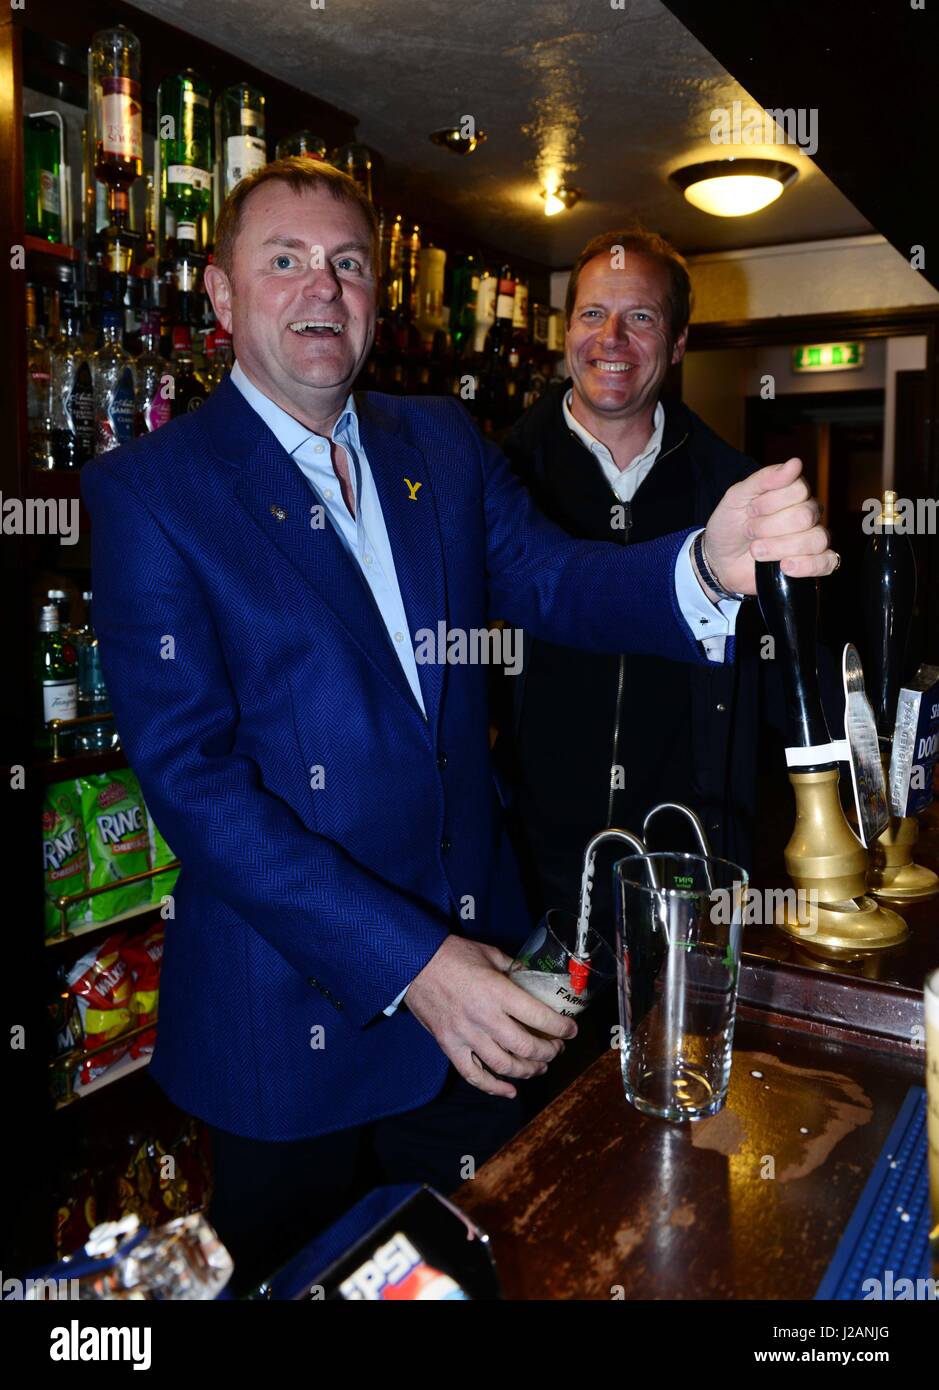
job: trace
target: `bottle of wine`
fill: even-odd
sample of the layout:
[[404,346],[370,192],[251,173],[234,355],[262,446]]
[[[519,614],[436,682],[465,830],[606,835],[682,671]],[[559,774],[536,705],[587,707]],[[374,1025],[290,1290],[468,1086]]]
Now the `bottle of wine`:
[[137,381],[137,435],[152,432],[169,421],[172,415],[172,402],[173,370],[171,365],[160,353],[160,312],[152,310],[143,317],[141,329],[142,352],[135,362]]
[[484,352],[489,329],[494,322],[498,279],[490,270],[483,268],[480,273],[477,294],[477,301],[473,337],[473,354],[480,355]]
[[129,443],[134,437],[136,422],[136,378],[133,363],[122,344],[122,325],[123,315],[121,309],[111,308],[103,310],[102,319],[103,343],[94,356],[93,367],[95,402],[95,453],[100,454]]
[[208,393],[206,385],[201,375],[196,371],[193,358],[191,332],[188,325],[178,324],[173,331],[173,350],[175,385],[173,412],[174,418],[201,407]]
[[175,219],[177,238],[199,245],[199,223],[210,207],[212,195],[212,142],[211,89],[208,83],[190,68],[161,82],[158,92],[158,119],[160,134],[160,153],[163,202]]
[[43,322],[39,321],[40,292],[35,285],[27,284],[26,289],[27,350],[27,407],[29,459],[32,465],[46,470],[54,467],[50,446],[51,414],[51,359]]
[[209,357],[209,368],[205,378],[209,392],[215,389],[230,371],[234,360],[233,347],[231,334],[217,325],[207,336],[206,341],[207,353]]
[[62,213],[60,193],[60,148],[58,127],[46,117],[27,116],[24,125],[25,220],[26,232],[52,242],[60,242],[62,238]]
[[[35,652],[35,666],[37,689],[37,747],[46,752],[51,746],[51,736],[47,726],[52,719],[73,719],[77,716],[78,688],[77,653],[71,642],[63,637],[60,627],[59,611],[55,604],[42,606]],[[60,752],[65,750],[60,742]]]
[[503,266],[499,274],[494,321],[487,334],[482,368],[483,420],[485,426],[497,431],[506,424],[511,409],[514,383],[511,381],[509,359],[512,346],[515,284],[509,266]]
[[265,97],[260,91],[244,83],[240,83],[227,88],[221,95],[221,121],[224,169],[224,195],[228,195],[241,179],[267,163],[265,116]]
[[89,73],[90,117],[94,140],[93,169],[95,178],[107,185],[110,228],[107,236],[108,262],[113,272],[125,273],[129,268],[135,236],[131,232],[129,218],[129,189],[142,172],[142,109],[140,79],[140,44],[136,36],[123,25],[94,34],[88,56]]
[[66,297],[62,305],[61,335],[50,353],[51,387],[51,414],[50,451],[53,467],[63,469],[78,469],[93,456],[95,449],[95,408],[92,366],[85,346],[80,302],[72,297]]
[[450,332],[454,351],[457,356],[462,356],[467,347],[471,347],[476,318],[477,296],[479,288],[479,268],[477,258],[470,254],[457,257],[453,267],[450,310]]

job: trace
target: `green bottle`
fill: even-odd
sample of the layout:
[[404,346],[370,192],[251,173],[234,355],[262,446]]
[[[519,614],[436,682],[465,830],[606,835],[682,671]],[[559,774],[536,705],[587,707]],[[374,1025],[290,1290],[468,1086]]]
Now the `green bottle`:
[[[40,749],[47,751],[51,746],[51,735],[47,726],[52,719],[73,719],[77,717],[78,693],[78,677],[77,652],[71,641],[63,637],[60,627],[59,611],[54,603],[42,607],[35,653],[36,682],[39,688],[37,742]],[[60,751],[65,751],[64,744],[71,735],[64,735],[60,742]]]
[[26,117],[24,130],[25,220],[27,232],[54,243],[62,241],[62,213],[60,197],[60,150],[58,129],[53,122],[43,117]]
[[161,83],[158,95],[158,118],[163,202],[176,218],[177,237],[194,243],[198,241],[197,228],[200,220],[210,207],[212,192],[212,141],[211,88],[207,82],[189,68]]

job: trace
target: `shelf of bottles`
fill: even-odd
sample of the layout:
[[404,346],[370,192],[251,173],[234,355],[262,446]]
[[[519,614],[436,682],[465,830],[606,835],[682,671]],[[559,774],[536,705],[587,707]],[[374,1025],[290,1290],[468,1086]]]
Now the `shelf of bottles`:
[[[233,363],[231,338],[217,325],[202,281],[221,201],[240,179],[266,163],[270,154],[327,160],[349,173],[372,199],[372,161],[369,147],[353,142],[331,152],[314,131],[301,130],[269,148],[263,92],[244,82],[215,93],[202,75],[187,69],[163,80],[155,94],[157,127],[152,139],[144,137],[140,42],[122,25],[94,34],[88,51],[89,105],[82,138],[80,196],[73,199],[66,126],[54,110],[24,117],[25,208],[27,276],[29,462],[34,469],[57,474],[78,470],[92,458],[199,406]],[[563,347],[560,313],[530,302],[527,280],[471,251],[452,257],[410,218],[380,207],[382,291],[375,346],[357,385],[390,392],[455,394],[486,430],[501,431],[538,395],[555,369]],[[146,184],[144,226],[133,226],[131,190]]]

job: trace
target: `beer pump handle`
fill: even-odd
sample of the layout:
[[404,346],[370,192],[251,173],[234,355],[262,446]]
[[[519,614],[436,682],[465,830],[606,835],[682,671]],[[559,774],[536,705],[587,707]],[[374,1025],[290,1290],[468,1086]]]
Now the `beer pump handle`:
[[817,580],[808,578],[794,579],[784,574],[778,562],[759,561],[755,563],[757,594],[764,621],[774,642],[775,669],[779,671],[783,686],[786,710],[788,748],[826,748],[828,757],[821,753],[818,764],[811,765],[800,760],[799,766],[806,770],[818,770],[833,766],[829,745],[831,741],[821,701],[816,662],[817,616]]
[[916,593],[916,566],[911,542],[905,534],[898,534],[895,528],[894,493],[886,492],[883,510],[867,543],[863,558],[863,600],[865,635],[865,676],[882,746],[890,747],[894,732],[900,686],[904,673],[905,657]]

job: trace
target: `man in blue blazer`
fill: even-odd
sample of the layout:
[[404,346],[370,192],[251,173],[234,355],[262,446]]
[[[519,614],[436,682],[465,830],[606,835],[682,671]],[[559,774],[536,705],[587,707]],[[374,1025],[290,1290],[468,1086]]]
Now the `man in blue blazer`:
[[332,168],[301,159],[275,162],[239,184],[222,210],[207,284],[219,322],[233,333],[238,366],[201,408],[85,468],[82,492],[92,517],[96,631],[121,738],[155,819],[183,865],[165,938],[159,1035],[150,1071],[172,1100],[210,1124],[216,1154],[213,1217],[245,1278],[272,1266],[346,1203],[357,1181],[420,1179],[450,1190],[518,1127],[516,1081],[541,1073],[577,1028],[517,988],[504,973],[529,928],[489,760],[485,667],[427,658],[427,632],[474,634],[496,617],[547,639],[593,651],[635,651],[695,662],[731,658],[736,595],[754,592],[753,555],[782,560],[791,575],[825,575],[836,565],[796,461],[757,473],[725,494],[697,545],[694,531],[635,547],[577,542],[540,516],[500,455],[453,400],[350,393],[373,342],[378,266],[376,215],[352,181]]

